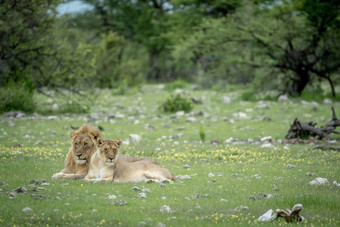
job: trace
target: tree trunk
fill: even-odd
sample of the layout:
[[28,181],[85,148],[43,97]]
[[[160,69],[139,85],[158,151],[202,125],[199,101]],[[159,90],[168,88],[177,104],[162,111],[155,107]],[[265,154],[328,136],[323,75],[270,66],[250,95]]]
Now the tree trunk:
[[298,96],[300,96],[307,85],[309,83],[310,79],[310,74],[308,72],[304,71],[301,71],[299,70],[295,72],[297,77],[298,78],[294,81],[293,90]]

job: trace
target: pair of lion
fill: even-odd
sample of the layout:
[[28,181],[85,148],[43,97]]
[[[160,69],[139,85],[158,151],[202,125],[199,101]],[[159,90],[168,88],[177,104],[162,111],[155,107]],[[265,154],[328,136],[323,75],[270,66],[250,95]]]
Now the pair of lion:
[[172,181],[176,179],[170,172],[168,169],[161,166],[156,162],[148,158],[138,158],[120,154],[119,155],[118,150],[122,143],[121,139],[109,140],[105,140],[100,136],[100,132],[92,126],[87,125],[83,125],[80,129],[70,134],[72,141],[71,147],[65,159],[65,168],[51,177],[54,179],[84,179],[84,181],[90,181],[99,182],[103,181],[110,182],[145,182],[150,180],[159,181]]

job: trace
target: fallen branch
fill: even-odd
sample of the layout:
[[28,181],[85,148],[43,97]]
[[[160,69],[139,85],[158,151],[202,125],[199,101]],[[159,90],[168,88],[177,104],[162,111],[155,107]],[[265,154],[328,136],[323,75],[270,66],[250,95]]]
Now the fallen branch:
[[321,139],[326,138],[329,140],[335,140],[329,134],[333,133],[338,134],[340,134],[340,133],[336,131],[336,127],[340,126],[340,120],[336,117],[336,113],[335,112],[334,107],[332,107],[332,113],[333,115],[331,120],[325,125],[321,127],[317,128],[315,128],[315,127],[317,123],[313,122],[301,122],[296,118],[287,133],[286,138],[287,139],[295,139],[293,138],[307,139],[310,137],[319,137],[317,138],[321,140]]

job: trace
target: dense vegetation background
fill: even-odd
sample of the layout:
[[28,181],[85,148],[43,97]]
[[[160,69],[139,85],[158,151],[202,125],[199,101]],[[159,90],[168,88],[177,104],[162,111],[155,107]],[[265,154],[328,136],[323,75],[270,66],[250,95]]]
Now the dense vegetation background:
[[[42,93],[53,97],[52,90],[67,95],[71,91],[80,96],[96,88],[113,88],[123,95],[129,87],[137,87],[143,83],[175,81],[180,84],[184,81],[196,83],[200,88],[229,89],[234,85],[247,87],[242,97],[247,100],[253,100],[258,91],[265,92],[274,98],[283,93],[293,96],[302,96],[306,91],[335,98],[340,77],[340,0],[256,0],[252,1],[232,0],[122,0],[82,1],[90,6],[89,10],[76,14],[58,14],[56,7],[68,1],[52,0],[0,0],[0,111],[17,110],[34,111],[34,93]],[[74,100],[71,105],[78,102]]]

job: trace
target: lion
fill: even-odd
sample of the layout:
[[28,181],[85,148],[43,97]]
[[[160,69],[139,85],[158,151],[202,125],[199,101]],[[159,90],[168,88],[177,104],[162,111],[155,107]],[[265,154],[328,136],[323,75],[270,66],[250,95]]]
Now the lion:
[[[96,151],[98,147],[98,142],[101,138],[100,132],[95,128],[91,126],[85,124],[77,130],[69,134],[72,140],[72,143],[68,153],[65,159],[65,168],[61,171],[57,173],[52,176],[53,179],[83,179],[87,174],[89,169],[89,165],[91,157]],[[146,158],[138,158],[120,154],[117,158],[128,162],[132,162],[141,160]],[[151,163],[157,163],[150,159],[149,159],[147,160]]]
[[117,139],[113,140],[100,140],[97,151],[95,153],[92,157],[88,174],[84,179],[84,181],[91,182],[144,182],[151,180],[162,182],[165,181],[172,181],[176,180],[175,176],[171,174],[167,168],[161,166],[155,162],[150,162],[150,159],[146,158],[141,158],[140,160],[132,162],[127,162],[127,161],[118,159],[118,154],[121,143],[121,139]]
[[57,173],[52,176],[53,179],[82,179],[87,175],[89,167],[89,163],[92,155],[97,149],[97,145],[100,138],[100,132],[95,128],[88,125],[84,125],[76,131],[69,133],[72,140],[72,144],[67,155],[65,159],[65,168],[61,171]]

